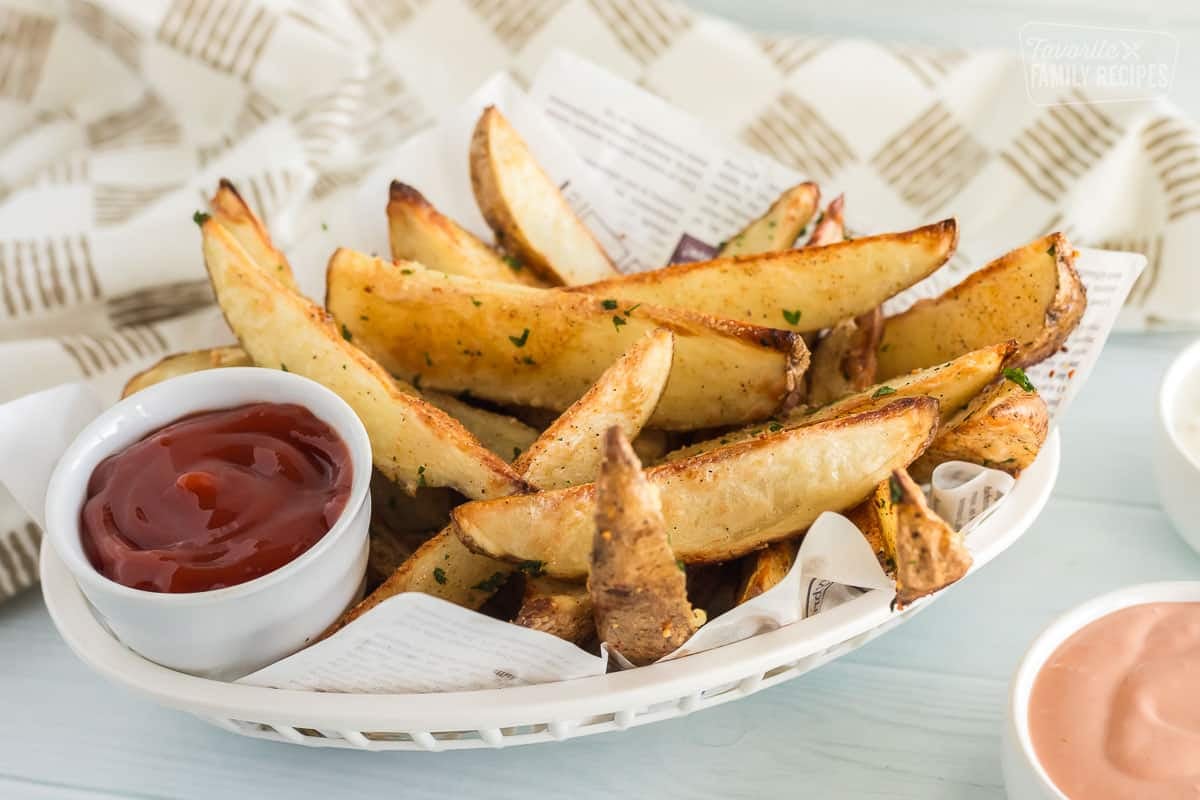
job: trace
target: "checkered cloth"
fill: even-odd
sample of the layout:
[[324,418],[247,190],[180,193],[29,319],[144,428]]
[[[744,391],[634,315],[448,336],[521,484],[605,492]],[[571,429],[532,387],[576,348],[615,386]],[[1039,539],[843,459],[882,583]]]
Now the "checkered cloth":
[[[1200,274],[1188,256],[1200,250],[1200,132],[1162,100],[1089,106],[1081,93],[1063,95],[1064,105],[1040,108],[1029,103],[1017,55],[753,34],[663,2],[644,0],[317,0],[289,5],[283,0],[30,0],[0,6],[0,376],[0,402],[65,381],[86,379],[111,398],[129,375],[172,351],[202,347],[223,336],[211,304],[191,217],[222,175],[234,179],[283,246],[332,217],[377,155],[455,106],[490,74],[505,68],[526,83],[553,48],[567,48],[666,98],[717,132],[737,138],[813,178],[847,188],[852,228],[855,208],[871,208],[870,218],[914,225],[955,213],[963,225],[958,265],[973,265],[1048,230],[1061,229],[1081,244],[1144,252],[1150,263],[1132,294],[1124,324],[1200,324]],[[35,582],[39,531],[0,489],[0,599]]]

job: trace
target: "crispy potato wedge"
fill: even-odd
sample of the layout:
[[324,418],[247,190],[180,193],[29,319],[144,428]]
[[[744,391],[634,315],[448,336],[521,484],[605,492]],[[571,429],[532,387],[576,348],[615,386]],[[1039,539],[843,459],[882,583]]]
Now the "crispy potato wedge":
[[957,240],[957,226],[952,218],[906,232],[880,235],[819,247],[680,264],[576,287],[572,291],[621,300],[622,304],[645,303],[691,310],[748,323],[779,327],[803,333],[829,328],[841,320],[866,313],[890,297],[929,275],[953,254]]
[[704,611],[692,608],[687,596],[685,571],[675,562],[657,487],[646,479],[637,458],[621,430],[614,426],[604,436],[604,456],[595,486],[595,516],[587,584],[594,608],[596,631],[601,641],[611,645],[635,665],[651,663],[679,648],[705,621]]
[[997,259],[937,297],[919,301],[908,310],[887,319],[879,349],[879,376],[887,378],[951,359],[970,350],[1008,340],[1018,342],[1013,362],[1017,367],[1037,363],[1057,350],[1079,323],[1086,306],[1086,291],[1074,267],[1075,249],[1062,233],[1052,233]]
[[883,407],[900,397],[928,396],[938,401],[940,418],[943,423],[947,421],[1001,374],[1014,345],[1008,343],[982,348],[945,363],[878,384],[825,406],[795,409],[779,419],[726,432],[717,437],[692,444],[669,453],[663,461],[672,462],[785,430],[794,429]]
[[291,266],[284,254],[273,245],[266,228],[258,217],[245,202],[230,180],[221,178],[215,195],[209,200],[213,218],[229,231],[250,257],[251,261],[267,271],[291,289],[297,289]]
[[890,488],[896,512],[895,546],[896,550],[896,605],[901,608],[919,598],[937,591],[958,580],[966,574],[972,563],[972,558],[965,545],[962,535],[954,530],[929,507],[922,491],[904,470],[898,470],[891,475]]
[[[666,522],[676,556],[687,563],[707,563],[739,557],[805,528],[824,510],[840,511],[854,506],[894,470],[910,463],[929,445],[938,424],[938,401],[927,397],[909,397],[893,400],[886,407],[805,427],[781,431],[648,469],[645,476],[661,491]],[[587,574],[596,492],[594,483],[564,489],[461,505],[451,514],[460,534],[471,549],[511,562],[539,561],[548,575],[575,580]]]
[[453,392],[465,390],[482,399],[562,410],[574,403],[629,346],[654,328],[665,327],[675,334],[675,357],[668,382],[649,424],[664,429],[686,429],[738,423],[765,417],[789,402],[809,357],[798,335],[682,311],[645,306],[617,307],[616,301],[556,290],[544,290],[448,275],[427,270],[414,263],[392,264],[343,248],[330,261],[327,282],[327,305],[349,337],[393,373],[407,379],[420,375],[421,385]]
[[874,551],[881,566],[889,576],[895,574],[896,564],[896,510],[892,497],[890,479],[881,482],[863,502],[846,512],[845,516],[858,527]]
[[818,205],[820,194],[818,186],[810,181],[792,187],[782,193],[767,211],[721,245],[717,257],[729,257],[781,251],[792,247],[815,213]]
[[178,353],[166,356],[147,369],[134,375],[126,384],[122,392],[122,398],[165,380],[182,375],[204,370],[227,367],[253,366],[253,362],[239,346],[228,346]]
[[202,225],[204,257],[219,305],[242,347],[258,366],[286,369],[319,382],[342,397],[363,421],[371,442],[375,464],[387,477],[412,489],[418,485],[447,486],[473,498],[504,495],[527,487],[507,463],[483,445],[456,420],[415,396],[400,391],[390,376],[346,339],[323,310],[256,266],[235,238],[213,218]]
[[817,221],[813,231],[806,243],[807,247],[821,246],[838,243],[845,240],[844,212],[844,195],[838,195],[828,206]]
[[581,645],[592,639],[596,633],[592,598],[585,584],[568,582],[546,577],[535,577],[526,580],[522,604],[513,622],[518,625],[538,630]]
[[874,383],[877,369],[877,351],[883,327],[883,315],[880,306],[872,311],[858,317],[840,322],[823,337],[814,349],[808,376],[809,384],[807,402],[812,406],[824,405],[863,390]]
[[498,109],[489,105],[479,118],[470,143],[469,158],[472,187],[481,213],[495,232],[499,245],[512,257],[552,284],[571,285],[592,282],[616,274],[616,268],[600,244],[567,203],[560,190],[549,178],[534,158],[525,142]]
[[1017,475],[1034,461],[1049,432],[1049,413],[1045,401],[1034,391],[1028,391],[1015,380],[1003,378],[981,393],[943,425],[931,446],[909,469],[911,476],[919,482],[927,482],[935,468],[941,463],[954,460],[971,462]]
[[[420,394],[425,400],[458,420],[491,451],[510,461],[537,439],[538,431],[510,416],[478,408],[447,394],[431,391]],[[125,386],[122,397],[169,378],[206,369],[254,365],[252,360],[239,345],[169,355],[148,369],[134,376]],[[418,394],[405,384],[398,384],[399,390],[414,394]]]
[[399,181],[391,183],[387,211],[392,259],[415,261],[431,269],[447,273],[496,281],[538,286],[547,285],[514,260],[507,261],[489,246],[440,212],[416,189]]
[[[596,428],[595,418],[635,435],[652,409],[671,362],[673,335],[664,331],[654,331],[602,373],[595,386],[567,410],[539,438],[519,460],[518,467],[534,486],[539,486],[533,476],[549,481],[548,486],[557,488],[567,484],[571,476],[582,475],[589,479],[597,473],[603,452],[600,448],[587,446],[588,432]],[[393,595],[408,591],[420,591],[468,608],[479,608],[515,569],[514,565],[471,552],[451,528],[446,528],[423,545],[372,594],[344,615],[332,631],[346,624]],[[541,566],[533,559],[517,565],[533,577],[540,577]],[[560,613],[569,613],[565,603],[559,605]]]
[[736,596],[736,604],[740,605],[770,589],[782,581],[792,567],[799,549],[799,538],[794,538],[773,542],[763,549],[741,560],[743,569]]
[[658,403],[670,375],[675,338],[670,331],[660,328],[651,332],[618,359],[580,400],[564,413],[514,462],[514,466],[529,483],[541,489],[554,489],[588,482],[594,479],[601,459],[603,438],[609,427],[618,426],[626,436],[636,436],[650,417]]

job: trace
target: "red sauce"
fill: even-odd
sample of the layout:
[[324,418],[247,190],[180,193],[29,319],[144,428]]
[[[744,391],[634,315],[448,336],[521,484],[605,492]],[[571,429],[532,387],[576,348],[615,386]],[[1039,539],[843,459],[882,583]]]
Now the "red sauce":
[[1029,704],[1029,728],[1037,757],[1056,786],[1072,800],[1179,800],[1200,798],[1200,602],[1159,602],[1125,608],[1098,619],[1073,634],[1046,661],[1035,680]]
[[101,462],[91,476],[81,516],[82,546],[92,565],[105,576],[127,587],[159,592],[180,593],[204,591],[240,584],[274,571],[304,553],[328,532],[348,502],[353,469],[347,446],[330,426],[300,405],[262,403],[186,416]]

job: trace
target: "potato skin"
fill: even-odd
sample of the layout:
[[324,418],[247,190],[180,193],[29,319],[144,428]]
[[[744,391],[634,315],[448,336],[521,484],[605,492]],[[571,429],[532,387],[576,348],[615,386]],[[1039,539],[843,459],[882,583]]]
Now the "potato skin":
[[736,604],[740,605],[772,588],[785,578],[794,563],[799,547],[799,537],[771,543],[761,550],[744,558],[742,562],[742,574],[736,594]]
[[814,349],[808,374],[809,384],[807,401],[810,406],[821,406],[863,390],[875,383],[877,367],[877,350],[883,327],[882,307],[877,307],[871,311],[854,319],[841,321],[823,337]]
[[909,309],[886,320],[879,350],[879,376],[884,379],[951,359],[967,351],[1010,339],[1018,343],[1011,363],[1019,367],[1037,363],[1056,351],[1078,325],[1086,307],[1086,291],[1073,264],[1076,252],[1063,233],[1052,233],[1000,257],[937,297],[918,301]]
[[544,577],[527,578],[521,606],[514,620],[514,624],[545,632],[576,644],[585,644],[596,635],[593,602],[587,587],[583,584],[566,582]]
[[1001,378],[943,425],[930,447],[908,470],[916,481],[927,482],[936,466],[947,461],[965,461],[1000,470],[1016,475],[1033,463],[1049,432],[1049,413],[1045,402],[1039,394],[1027,391],[1011,379]]
[[638,459],[619,428],[613,427],[605,434],[604,455],[596,485],[595,525],[587,586],[593,602],[598,638],[616,649],[636,666],[657,661],[683,644],[705,620],[704,611],[693,610],[686,595],[686,576],[671,550],[657,489],[645,479]]
[[964,576],[972,565],[972,558],[965,545],[963,537],[930,509],[920,488],[904,470],[898,470],[893,473],[890,484],[896,516],[896,606],[901,609],[920,598],[944,588]]

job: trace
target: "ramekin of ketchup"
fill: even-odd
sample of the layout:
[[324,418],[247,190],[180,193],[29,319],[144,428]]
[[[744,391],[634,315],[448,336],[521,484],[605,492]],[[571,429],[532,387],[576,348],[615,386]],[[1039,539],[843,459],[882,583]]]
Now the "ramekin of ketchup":
[[47,536],[92,604],[120,640],[136,652],[167,667],[208,677],[232,679],[278,660],[317,638],[356,597],[365,571],[370,502],[371,449],[359,418],[336,394],[308,379],[282,371],[229,367],[177,377],[138,392],[103,413],[80,433],[61,459],[50,482],[46,502]]
[[1005,734],[1004,773],[1008,797],[1056,800],[1169,800],[1196,796],[1200,788],[1200,581],[1141,584],[1104,595],[1073,609],[1051,624],[1034,642],[1018,668],[1011,685]]

